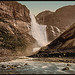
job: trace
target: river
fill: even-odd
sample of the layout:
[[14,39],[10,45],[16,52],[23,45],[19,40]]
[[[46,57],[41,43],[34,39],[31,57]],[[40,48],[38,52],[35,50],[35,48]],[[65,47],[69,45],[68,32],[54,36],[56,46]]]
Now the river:
[[[2,69],[0,66],[0,74],[11,74],[9,73],[16,74],[75,74],[75,64],[73,63],[68,63],[69,64],[71,65],[69,67],[68,65],[69,69],[70,70],[65,70],[63,71],[62,69],[68,66],[66,65],[68,64],[66,63],[60,62],[50,62],[36,61],[32,61],[32,59],[36,59],[37,58],[33,58],[23,57],[15,60],[5,62],[1,62],[0,65],[18,65],[18,67],[13,69]],[[27,64],[27,65],[24,64],[28,63]]]

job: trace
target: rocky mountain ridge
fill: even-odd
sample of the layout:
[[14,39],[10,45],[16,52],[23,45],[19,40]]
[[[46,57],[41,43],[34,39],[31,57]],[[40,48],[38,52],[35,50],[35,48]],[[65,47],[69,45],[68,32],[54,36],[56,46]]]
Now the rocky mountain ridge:
[[[46,27],[48,39],[50,41],[52,41],[56,38],[66,30],[71,26],[69,25],[73,25],[71,24],[75,23],[75,14],[74,16],[75,10],[75,5],[67,5],[69,6],[65,6],[58,9],[54,12],[53,11],[50,15],[49,12],[52,12],[50,11],[49,10],[47,14],[46,11],[42,12],[36,16],[37,22],[40,24],[47,25],[47,29]],[[60,32],[58,31],[57,30],[60,30]],[[45,14],[42,14],[43,13]],[[42,15],[42,16],[41,17],[41,15]],[[55,29],[55,27],[56,27],[56,28]],[[57,29],[57,28],[58,28],[59,29]]]

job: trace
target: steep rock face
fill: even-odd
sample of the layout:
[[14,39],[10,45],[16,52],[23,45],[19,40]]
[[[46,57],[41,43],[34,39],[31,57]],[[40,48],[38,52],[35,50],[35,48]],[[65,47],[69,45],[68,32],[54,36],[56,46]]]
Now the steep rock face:
[[[49,49],[55,49],[59,51],[57,52],[63,52],[65,50],[66,53],[66,50],[69,50],[69,52],[75,53],[75,22],[72,26],[71,25],[69,29],[68,29],[56,39],[48,45]],[[72,52],[72,50],[73,50],[73,51]]]
[[[64,6],[64,7],[58,9],[54,12],[52,14],[49,14],[47,15],[47,13],[45,14],[45,16],[43,15],[44,16],[44,22],[43,21],[41,21],[42,24],[47,25],[47,35],[48,35],[48,39],[50,41],[54,40],[56,37],[58,37],[59,35],[62,34],[66,29],[69,28],[71,24],[72,25],[75,22],[75,15],[74,14],[75,13],[75,5]],[[41,16],[40,16],[41,14],[39,14],[39,17],[36,16],[36,18],[40,18],[37,20],[39,24],[40,23]],[[57,31],[57,29],[54,26],[56,26],[57,28],[59,28],[60,31],[61,32]],[[53,32],[52,29],[55,31]],[[51,27],[51,26],[53,26]],[[53,28],[52,27],[53,27]]]
[[[53,55],[57,54],[56,55],[64,53],[63,54],[71,53],[75,53],[75,22],[74,24],[69,27],[71,28],[69,28],[57,38],[49,44],[46,46],[41,48],[37,53],[32,56],[33,57],[39,57],[37,56],[44,57],[42,56],[46,57],[52,55],[50,54],[55,54]],[[73,56],[72,55],[72,57],[73,57]]]
[[9,1],[11,2],[7,1],[0,1],[0,13],[1,17],[11,19],[15,18],[13,19],[17,20],[17,19],[28,22],[30,21],[29,12],[28,8],[26,6],[22,5],[19,3],[15,1]]
[[[15,1],[0,1],[0,55],[2,56],[4,52],[5,54],[3,55],[13,55],[11,54],[17,55],[15,54],[20,55],[24,55],[22,54],[27,55],[33,54],[31,52],[32,52],[32,48],[33,48],[31,45],[33,45],[34,42],[35,44],[35,39],[31,36],[29,35],[30,27],[30,20],[31,22],[29,14],[29,10],[26,6],[22,5],[19,3]],[[31,46],[31,49],[30,49],[29,45],[30,46]],[[29,51],[27,51],[28,49]],[[6,50],[6,54],[5,52]],[[30,51],[30,53],[28,52]]]

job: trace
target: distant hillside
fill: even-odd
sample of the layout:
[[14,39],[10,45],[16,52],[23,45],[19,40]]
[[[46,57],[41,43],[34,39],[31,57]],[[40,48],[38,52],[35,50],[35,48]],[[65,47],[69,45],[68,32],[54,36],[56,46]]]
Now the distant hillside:
[[44,24],[44,17],[48,15],[54,13],[48,10],[46,10],[40,13],[36,16],[36,20],[39,22],[37,23]]
[[[41,24],[47,25],[47,30],[48,40],[51,41],[53,40],[61,34],[68,28],[71,26],[69,25],[73,25],[71,24],[75,23],[75,14],[74,16],[75,10],[75,5],[68,5],[70,6],[65,6],[56,10],[55,12],[51,13],[50,14],[45,12],[46,11],[42,12],[36,16],[37,22]],[[60,29],[61,32],[59,33],[55,27],[54,26],[55,26]],[[52,31],[52,25],[53,27],[53,29],[55,33],[55,36],[54,33]],[[43,13],[45,14],[42,14]]]

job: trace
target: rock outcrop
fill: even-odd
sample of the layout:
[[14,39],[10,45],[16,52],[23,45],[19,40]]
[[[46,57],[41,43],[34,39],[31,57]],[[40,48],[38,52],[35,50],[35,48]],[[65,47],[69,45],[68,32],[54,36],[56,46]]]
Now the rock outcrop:
[[[66,30],[71,26],[69,25],[73,25],[71,24],[75,23],[75,14],[74,16],[75,10],[75,5],[68,5],[70,6],[65,6],[56,10],[56,11],[49,14],[50,13],[46,13],[44,12],[46,11],[42,12],[46,14],[42,14],[42,13],[37,15],[36,18],[38,23],[42,24],[47,25],[47,30],[48,40],[51,41],[55,39],[56,38]],[[41,17],[41,15],[42,15],[42,16]],[[58,29],[57,30],[57,28],[58,28]]]
[[[48,46],[49,49],[54,50],[54,52],[56,51],[56,52],[62,53],[63,52],[66,53],[67,51],[68,53],[75,53],[75,23],[72,26],[70,26],[70,28],[66,30],[65,32],[62,34],[56,39],[50,43]],[[57,50],[57,51],[56,50]]]
[[[19,3],[15,1],[0,1],[0,56],[5,55],[13,55],[11,54],[17,55],[15,54],[20,55],[24,55],[22,54],[26,55],[30,55],[29,50],[31,52],[32,52],[32,48],[34,47],[30,46],[34,44],[32,43],[35,43],[35,39],[30,35],[29,36],[30,27],[29,29],[30,25],[30,21],[31,21],[29,14],[29,10],[26,6],[22,5]],[[27,51],[28,49],[29,51]]]
[[75,22],[74,24],[69,27],[71,28],[69,28],[57,38],[45,47],[43,47],[39,50],[40,51],[31,57],[44,57],[51,56],[51,54],[55,54],[53,55],[58,56],[60,53],[62,56],[62,53],[64,57],[65,55],[75,57]]

